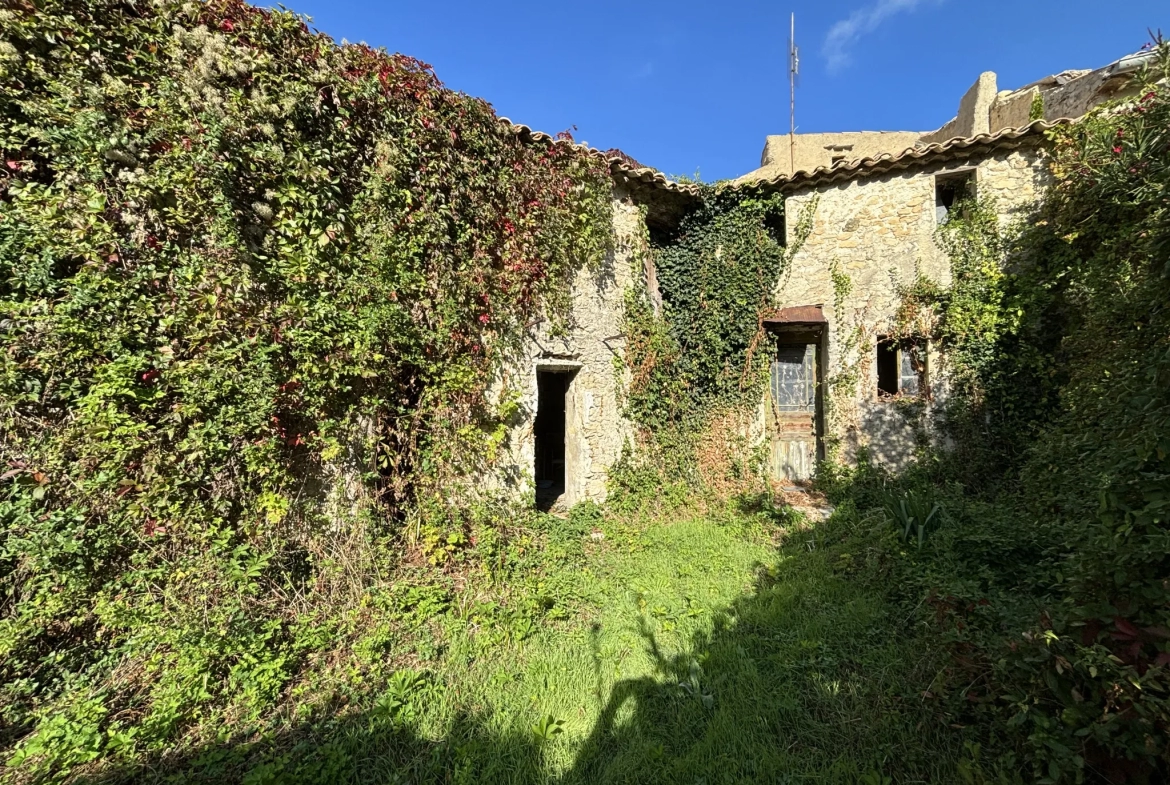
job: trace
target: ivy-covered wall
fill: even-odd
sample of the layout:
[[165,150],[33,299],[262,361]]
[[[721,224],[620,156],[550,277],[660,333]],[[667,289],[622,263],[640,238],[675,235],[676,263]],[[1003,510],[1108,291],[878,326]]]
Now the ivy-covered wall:
[[[97,723],[114,738],[123,726],[99,718],[128,710],[144,744],[167,737],[220,697],[258,707],[273,699],[304,658],[298,623],[329,603],[336,610],[415,543],[427,550],[459,534],[458,492],[498,462],[515,412],[510,395],[489,395],[508,368],[529,355],[533,322],[573,324],[573,281],[612,262],[613,182],[607,160],[571,145],[523,135],[479,99],[445,89],[425,63],[358,45],[339,46],[290,12],[260,9],[238,0],[133,2],[42,0],[0,6],[0,618],[0,729],[19,738],[43,721],[58,729]],[[136,669],[133,694],[103,691],[115,666]]]
[[534,325],[519,357],[504,367],[496,393],[502,400],[514,395],[515,413],[510,420],[505,453],[493,468],[494,482],[515,498],[527,498],[531,491],[535,442],[534,426],[538,408],[537,372],[560,372],[571,377],[567,394],[566,451],[566,486],[557,507],[567,508],[581,501],[603,502],[607,498],[610,467],[620,459],[624,445],[635,443],[632,421],[628,418],[621,399],[627,379],[614,368],[624,364],[626,348],[625,323],[625,298],[628,293],[647,297],[644,263],[646,224],[640,201],[648,199],[645,193],[636,198],[618,184],[612,199],[613,250],[597,265],[577,268],[571,282],[568,316],[562,324],[545,319]]
[[700,202],[672,231],[659,231],[643,240],[644,251],[659,285],[660,305],[642,289],[627,292],[623,329],[627,347],[621,372],[626,376],[625,408],[636,427],[637,443],[646,448],[638,460],[625,461],[619,468],[616,484],[624,490],[640,491],[655,501],[694,499],[709,491],[721,496],[759,486],[763,476],[762,431],[755,416],[769,367],[768,341],[762,318],[775,308],[774,288],[800,241],[784,246],[782,232],[784,221],[783,199],[779,194],[758,195],[710,185],[697,189]]

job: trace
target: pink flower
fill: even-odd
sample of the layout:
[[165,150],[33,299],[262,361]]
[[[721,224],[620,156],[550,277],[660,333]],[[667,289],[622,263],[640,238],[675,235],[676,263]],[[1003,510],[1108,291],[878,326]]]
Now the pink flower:
[[1122,153],[1122,147],[1119,145],[1113,147],[1113,151],[1116,155]]
[[489,314],[485,313],[478,317],[481,323],[487,325],[490,320]]

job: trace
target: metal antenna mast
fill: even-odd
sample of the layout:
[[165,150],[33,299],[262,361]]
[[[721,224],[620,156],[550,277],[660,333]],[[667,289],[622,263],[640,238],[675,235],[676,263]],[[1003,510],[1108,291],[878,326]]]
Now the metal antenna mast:
[[790,175],[795,172],[795,89],[796,81],[799,71],[799,53],[795,38],[795,16],[794,11],[791,15],[789,46],[789,51],[790,105]]

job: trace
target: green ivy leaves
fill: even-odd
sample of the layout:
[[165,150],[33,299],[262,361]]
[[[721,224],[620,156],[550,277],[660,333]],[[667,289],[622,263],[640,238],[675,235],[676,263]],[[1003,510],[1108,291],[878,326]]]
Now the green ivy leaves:
[[[524,141],[481,100],[447,90],[424,63],[363,46],[337,46],[290,12],[264,10],[238,1],[133,3],[49,0],[4,8],[0,34],[0,474],[0,577],[13,609],[0,623],[3,682],[26,690],[0,693],[3,723],[34,729],[44,721],[45,744],[56,744],[48,718],[73,699],[70,684],[102,683],[121,656],[145,666],[138,706],[144,744],[156,743],[190,720],[202,702],[232,699],[226,687],[249,662],[263,686],[248,702],[272,701],[297,664],[289,651],[290,595],[312,603],[329,559],[316,558],[362,505],[384,528],[427,503],[449,504],[451,483],[499,451],[499,420],[484,394],[535,314],[563,315],[571,274],[604,258],[611,245],[612,184],[606,163],[571,146]],[[26,753],[48,767],[55,753],[37,747],[35,732]],[[60,644],[36,644],[46,629],[69,631]],[[107,719],[92,719],[99,750]]]

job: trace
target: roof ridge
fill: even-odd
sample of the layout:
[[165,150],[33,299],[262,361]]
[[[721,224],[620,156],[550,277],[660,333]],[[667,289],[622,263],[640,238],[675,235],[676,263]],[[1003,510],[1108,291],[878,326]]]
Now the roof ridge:
[[607,162],[613,175],[654,187],[693,196],[698,194],[698,188],[691,184],[673,181],[657,169],[648,166],[636,167],[632,166],[619,156],[611,155],[590,146],[576,142],[570,139],[558,139],[546,133],[534,130],[526,125],[514,123],[508,118],[500,116],[499,121],[508,125],[514,134],[520,137],[522,141],[570,146],[589,156]]
[[891,168],[904,168],[910,164],[922,162],[950,152],[985,146],[995,147],[1003,143],[1044,132],[1058,126],[1070,124],[1077,120],[1069,118],[1054,120],[1035,120],[1023,126],[1003,129],[994,133],[982,133],[966,137],[955,137],[945,141],[910,147],[896,153],[886,153],[838,162],[829,166],[821,166],[811,170],[799,170],[791,174],[781,174],[768,178],[732,183],[722,187],[734,190],[786,186],[796,184],[818,184],[824,182],[848,180],[871,173],[881,172]]

